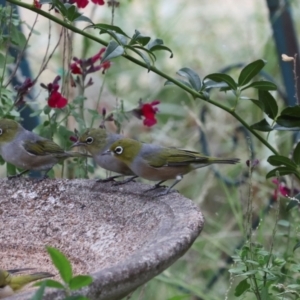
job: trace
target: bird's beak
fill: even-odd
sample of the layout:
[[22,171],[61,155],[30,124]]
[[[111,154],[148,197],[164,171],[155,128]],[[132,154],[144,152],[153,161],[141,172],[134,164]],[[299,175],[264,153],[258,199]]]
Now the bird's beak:
[[105,151],[100,155],[113,155],[113,152],[111,150],[107,150]]
[[79,146],[85,146],[85,143],[83,143],[79,141],[75,142],[72,146],[71,144],[71,148]]

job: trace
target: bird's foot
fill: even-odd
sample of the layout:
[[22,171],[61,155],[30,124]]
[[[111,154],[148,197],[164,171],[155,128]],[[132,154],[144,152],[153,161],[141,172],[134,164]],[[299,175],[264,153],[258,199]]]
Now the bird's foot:
[[179,193],[178,190],[170,189],[168,188],[166,189],[162,192],[155,195],[155,197],[159,197],[164,196],[168,194],[175,193]]
[[8,179],[9,180],[17,178],[19,178],[24,174],[22,172],[14,175],[11,175],[7,177]]
[[167,186],[159,184],[155,184],[152,188],[146,190],[145,193],[148,192],[156,190],[162,188],[167,188]]
[[129,178],[121,181],[117,181],[112,184],[114,186],[122,185],[128,183],[132,181],[135,182],[135,180],[133,180],[139,176],[133,176]]
[[47,175],[43,175],[43,176],[32,178],[30,179],[35,182],[40,182],[44,180],[49,178],[49,176]]
[[97,182],[103,183],[110,182],[115,182],[115,178],[121,177],[121,175],[116,175],[118,176],[112,176],[105,179],[99,179],[95,181]]

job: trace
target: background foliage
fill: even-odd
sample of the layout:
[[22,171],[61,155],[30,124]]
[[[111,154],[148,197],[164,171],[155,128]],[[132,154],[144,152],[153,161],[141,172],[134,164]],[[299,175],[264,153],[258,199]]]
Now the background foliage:
[[[121,57],[112,60],[112,66],[104,75],[100,72],[92,74],[94,84],[85,91],[85,108],[96,109],[101,114],[103,108],[117,115],[122,102],[127,111],[137,107],[139,98],[145,101],[160,100],[158,124],[150,128],[145,127],[135,118],[121,119],[121,130],[124,135],[144,141],[201,151],[209,149],[211,155],[241,157],[242,163],[236,167],[218,167],[218,171],[225,180],[216,177],[212,169],[204,169],[187,175],[178,187],[181,193],[194,200],[204,213],[206,221],[204,231],[188,253],[166,271],[134,293],[130,299],[231,299],[240,294],[245,299],[297,299],[298,284],[299,256],[297,250],[293,251],[299,236],[298,221],[299,217],[296,208],[286,212],[286,205],[290,202],[286,198],[269,206],[270,200],[276,191],[279,195],[284,187],[273,184],[271,179],[266,179],[266,174],[274,168],[266,161],[272,152],[255,138],[248,139],[239,122],[226,112],[199,99],[195,100],[180,88],[172,85],[163,86],[167,80]],[[169,76],[179,78],[175,72],[184,67],[190,67],[203,79],[206,75],[219,72],[226,67],[239,64],[243,66],[259,59],[265,59],[267,63],[264,70],[273,77],[279,88],[283,87],[274,43],[265,2],[260,0],[250,1],[200,1],[172,1],[172,3],[155,0],[147,1],[122,1],[114,11],[113,24],[132,35],[136,29],[145,35],[162,39],[175,55],[169,59],[170,53],[162,51],[157,53],[156,67]],[[62,39],[52,58],[38,80],[39,84],[51,82],[57,74],[63,75],[63,66],[67,64],[66,49],[71,49],[71,57],[88,58],[99,52],[101,45],[69,31],[68,38]],[[33,74],[37,74],[42,63],[49,34],[49,22],[40,16],[29,43],[27,53]],[[253,124],[265,118],[271,123],[276,116],[273,105],[262,110],[252,102],[241,99],[235,112],[248,124]],[[293,151],[292,131],[273,131],[261,134],[283,156],[289,156]],[[95,6],[91,2],[82,12],[95,23],[112,24],[112,8],[108,6]],[[222,93],[217,89],[212,89],[209,97],[229,107],[234,107],[236,99],[233,93]],[[47,96],[46,92],[37,84],[32,91],[36,108],[44,108]],[[21,9],[21,20],[25,21],[22,27],[27,37],[35,13]],[[261,295],[251,292],[243,293],[250,285],[255,287],[255,279],[260,284],[265,281],[270,295],[260,288]],[[291,2],[296,31],[300,32],[300,9],[295,0]],[[51,22],[51,46],[55,45],[61,33],[61,26]],[[62,84],[68,99],[74,99],[81,92]],[[231,269],[225,260],[236,254],[236,246],[246,244],[235,258],[236,262]],[[271,91],[280,112],[285,106],[279,93]],[[252,240],[256,244],[247,243],[251,222],[257,220]],[[230,69],[229,75],[237,81],[242,67]],[[258,99],[257,89],[250,89],[244,92],[248,98]],[[254,158],[260,161],[251,172],[245,161]],[[67,125],[70,131],[80,127],[74,118],[70,118]],[[292,176],[286,178],[289,191],[298,186]],[[209,286],[210,281],[223,267],[225,271],[213,285]],[[104,170],[96,169],[89,177],[105,175]],[[96,36],[100,30],[89,29],[86,31]],[[83,29],[88,24],[79,22],[75,25]],[[108,126],[112,132],[118,129],[110,122]],[[60,167],[56,167],[55,176],[60,176]],[[25,43],[21,34],[17,43]],[[101,36],[105,41],[110,41],[109,36]],[[254,209],[249,210],[248,201]],[[242,182],[241,184],[225,184],[227,183]],[[261,99],[266,99],[267,95],[261,95]],[[98,107],[99,93],[101,97]],[[284,296],[280,293],[288,291]],[[271,277],[264,277],[266,273]]]

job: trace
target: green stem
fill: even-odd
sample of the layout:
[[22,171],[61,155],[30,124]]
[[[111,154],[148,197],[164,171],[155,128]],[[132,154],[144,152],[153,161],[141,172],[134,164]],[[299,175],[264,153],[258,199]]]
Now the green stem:
[[[125,53],[122,56],[127,59],[140,66],[151,71],[173,83],[181,88],[190,94],[195,98],[199,98],[207,102],[224,110],[230,114],[235,118],[257,138],[261,142],[268,148],[276,155],[279,155],[277,151],[258,133],[249,126],[241,117],[236,114],[234,110],[226,106],[221,103],[205,97],[200,93],[187,86],[175,79],[159,70],[154,66],[148,66],[143,62]],[[72,25],[40,9],[36,8],[31,4],[24,3],[17,0],[6,0],[9,2],[37,13],[55,22],[72,31],[88,38],[92,40],[105,46],[109,45],[107,42],[84,31],[79,29]]]

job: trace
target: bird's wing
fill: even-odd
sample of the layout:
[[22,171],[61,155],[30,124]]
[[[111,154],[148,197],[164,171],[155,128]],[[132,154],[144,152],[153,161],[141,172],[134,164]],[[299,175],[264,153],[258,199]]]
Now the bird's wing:
[[41,156],[55,154],[63,154],[65,151],[58,145],[52,141],[50,140],[44,139],[46,140],[42,140],[30,141],[31,140],[24,141],[23,146],[27,152],[31,154]]
[[207,163],[208,159],[207,157],[203,156],[197,152],[186,150],[176,149],[176,151],[172,152],[168,157],[167,161],[167,165],[176,167],[177,166],[184,166],[188,165],[192,163]]
[[206,163],[208,159],[204,156],[202,156],[197,152],[190,151],[173,148],[166,148],[166,149],[160,152],[159,155],[156,153],[149,153],[147,156],[147,161],[149,161],[149,165],[156,168],[170,166],[175,167],[184,166],[188,165],[192,163],[199,163],[201,162]]

